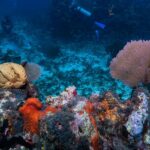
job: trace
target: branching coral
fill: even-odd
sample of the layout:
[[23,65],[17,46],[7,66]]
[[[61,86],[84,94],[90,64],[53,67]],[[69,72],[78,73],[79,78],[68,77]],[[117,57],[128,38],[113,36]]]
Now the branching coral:
[[22,114],[24,122],[24,130],[26,131],[34,134],[35,133],[39,133],[39,121],[43,116],[49,112],[54,113],[57,111],[55,108],[51,107],[50,106],[46,108],[46,109],[42,111],[41,108],[42,110],[42,103],[36,98],[30,98],[26,100],[25,104],[21,107],[19,108],[19,112]]
[[150,81],[150,41],[145,41],[139,40],[141,41],[132,41],[126,44],[124,48],[118,53],[117,57],[113,59],[110,65],[110,72],[113,78],[114,77],[115,79],[119,79],[121,80],[125,83],[131,86],[137,86],[139,82],[140,83],[149,83]]

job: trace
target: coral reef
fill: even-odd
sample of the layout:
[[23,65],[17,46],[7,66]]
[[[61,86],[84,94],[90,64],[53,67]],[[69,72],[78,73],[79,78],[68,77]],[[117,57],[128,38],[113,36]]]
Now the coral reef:
[[[0,118],[2,124],[7,120],[9,125],[4,131],[3,125],[0,128],[4,134],[8,130],[8,135],[6,135],[6,143],[9,142],[9,136],[13,137],[11,141],[15,146],[18,144],[27,147],[33,146],[37,149],[42,149],[43,146],[45,149],[65,149],[63,150],[72,149],[91,149],[95,150],[104,149],[114,149],[116,150],[121,148],[128,149],[149,148],[149,110],[149,93],[143,89],[137,89],[132,96],[132,99],[125,102],[121,102],[119,96],[114,94],[110,91],[103,94],[93,94],[88,98],[80,96],[75,86],[71,86],[65,89],[65,91],[61,92],[59,96],[47,96],[46,101],[43,103],[37,99],[38,93],[33,84],[28,83],[20,89],[1,89],[0,109],[1,113]],[[31,145],[27,142],[31,140]],[[137,119],[136,117],[138,113],[139,117]],[[15,141],[18,137],[18,143]],[[13,147],[10,143],[9,147]],[[5,144],[4,147],[8,147]],[[37,139],[34,137],[37,136]]]
[[[59,112],[55,114],[48,114],[42,119],[40,123],[41,129],[41,135],[45,141],[45,147],[53,147],[59,150],[61,146],[64,149],[78,149],[84,138],[88,141],[85,143],[86,149],[90,149],[92,147],[94,150],[99,149],[121,149],[119,148],[128,149],[134,149],[148,146],[147,142],[149,137],[149,130],[146,134],[142,134],[146,128],[145,125],[147,118],[148,114],[146,114],[148,107],[147,99],[149,95],[146,90],[142,89],[137,89],[134,93],[132,99],[122,103],[118,100],[118,96],[108,92],[103,95],[102,99],[98,96],[92,95],[89,100],[83,97],[75,95],[70,99],[68,95],[69,91],[65,90],[65,97],[63,97],[61,93],[59,97],[51,97],[51,96],[47,98],[47,103],[52,106],[58,108]],[[143,115],[147,117],[144,118],[138,117],[138,119],[136,115],[132,115],[136,112],[139,112],[139,109],[142,110]],[[138,135],[136,134],[132,134],[131,131],[141,131]],[[139,140],[138,138],[139,134],[144,138],[145,142],[140,138]],[[68,142],[64,144],[63,138]],[[65,131],[66,126],[69,130]],[[66,89],[74,89],[70,87]],[[139,124],[141,120],[142,124]],[[129,131],[129,125],[131,129]],[[71,138],[74,141],[70,141]],[[64,134],[60,133],[63,131]],[[74,142],[79,141],[76,143]]]
[[73,114],[69,112],[59,112],[52,116],[48,114],[44,119],[42,119],[40,124],[41,130],[40,129],[41,133],[40,134],[43,139],[44,139],[45,145],[45,150],[52,149],[64,149],[68,150],[71,149],[75,149],[77,143],[75,139],[74,135],[71,131],[71,130],[69,122],[71,122],[73,119]]
[[[45,40],[45,42],[48,43],[52,41],[50,35],[46,32],[41,32],[37,30],[32,31],[36,34],[28,34],[27,29],[32,27],[30,25],[23,21],[15,26],[17,34],[19,34],[19,39],[23,39],[24,41],[22,46],[20,46],[16,43],[11,43],[6,40],[0,44],[1,55],[0,58],[0,62],[3,63],[7,61],[10,62],[22,63],[23,62],[32,62],[40,65],[41,70],[42,74],[35,83],[39,90],[40,99],[45,99],[47,95],[57,95],[63,90],[70,85],[74,85],[79,88],[77,89],[79,94],[85,96],[89,96],[94,93],[98,94],[108,90],[112,90],[120,96],[123,101],[129,98],[132,90],[121,82],[120,81],[116,81],[111,78],[109,74],[109,69],[108,64],[112,56],[106,51],[104,46],[101,44],[91,42],[83,41],[79,43],[78,42],[74,43],[70,42],[69,44],[62,42],[58,43],[61,52],[59,57],[50,57],[47,55],[45,55],[45,50],[42,49],[44,48],[40,42]],[[39,37],[46,37],[43,39],[39,39],[34,35],[41,34]],[[49,54],[49,48],[47,52]],[[50,86],[52,88],[46,88]],[[89,80],[91,81],[89,85]],[[32,72],[36,76],[36,75]]]
[[[52,115],[47,114],[47,115],[41,122],[41,133],[47,142],[49,141],[53,141],[52,145],[57,149],[59,149],[60,145],[63,149],[77,149],[83,146],[88,148],[86,149],[90,149],[91,146],[94,150],[99,150],[99,135],[97,127],[96,122],[93,115],[94,111],[94,107],[93,104],[86,99],[77,95],[76,89],[73,85],[73,87],[67,87],[65,91],[61,93],[59,97],[48,97],[47,99],[47,103],[58,108],[59,108],[59,112],[53,115],[51,114]],[[83,138],[84,139],[88,140],[81,146]],[[55,141],[51,140],[55,138]],[[44,127],[45,130],[43,130],[43,125]],[[64,142],[67,141],[69,142]]]
[[52,106],[54,107],[61,108],[63,108],[61,107],[67,104],[71,101],[72,101],[72,100],[76,95],[77,97],[77,93],[76,88],[75,86],[71,86],[67,88],[66,89],[66,90],[61,93],[60,96],[56,97],[58,96],[54,97],[55,96],[49,96],[46,98],[46,102]]
[[[17,3],[11,2],[9,12],[13,10],[18,13],[21,9],[19,16],[13,15],[13,31],[10,35],[4,33],[0,34],[0,89],[0,149],[8,149],[63,150],[150,150],[150,96],[147,90],[138,88],[132,89],[121,82],[122,81],[132,87],[136,86],[140,83],[150,83],[149,72],[150,60],[149,41],[133,41],[127,44],[112,62],[110,66],[111,68],[112,77],[122,80],[121,81],[113,80],[109,74],[109,69],[108,64],[110,60],[122,47],[127,40],[140,38],[149,39],[150,15],[147,15],[150,5],[149,0],[142,0],[122,1],[107,0],[109,1],[96,0],[82,1],[76,0],[79,5],[93,13],[91,20],[77,13],[75,8],[70,7],[70,0],[52,0],[39,6],[42,2],[36,1],[38,7],[46,9],[43,11],[38,11],[34,9],[35,3],[17,1]],[[106,23],[108,28],[103,31],[99,31],[92,25],[93,19],[99,20]],[[95,41],[94,29],[100,33],[100,41]],[[10,65],[2,64],[6,62],[14,62],[20,64],[27,62],[26,66],[9,63]],[[27,9],[29,13],[27,18],[25,4],[31,4]],[[42,76],[40,76],[39,67],[42,71]],[[36,13],[38,13],[38,17],[34,18]],[[31,16],[31,10],[35,10]],[[42,65],[40,67],[33,63]],[[45,8],[44,4],[49,4]],[[33,64],[27,63],[32,61]],[[35,86],[40,90],[37,91]],[[74,40],[78,41],[71,43]],[[9,2],[3,2],[4,4]]]
[[[41,99],[45,99],[47,95],[57,95],[68,86],[73,85],[74,85],[79,88],[77,90],[79,94],[85,96],[89,96],[94,93],[98,94],[102,94],[104,92],[108,90],[111,90],[118,94],[120,94],[121,100],[125,100],[129,98],[132,90],[127,86],[122,83],[123,82],[113,80],[109,74],[108,62],[110,58],[110,56],[100,45],[99,48],[96,44],[95,48],[92,48],[92,43],[84,47],[73,44],[68,46],[64,45],[62,49],[61,48],[62,52],[60,56],[54,59],[45,57],[43,57],[44,62],[37,59],[37,64],[42,64],[42,75],[35,83],[35,84],[40,90],[39,92],[41,96]],[[78,52],[75,50],[79,49],[79,51]],[[39,54],[36,54],[37,57]],[[47,88],[47,87],[51,87],[52,88]],[[86,50],[90,50],[90,52],[88,51]]]
[[[122,149],[120,148],[127,149],[131,149],[146,148],[149,144],[145,144],[143,139],[144,135],[144,130],[148,130],[146,129],[149,128],[144,125],[147,124],[146,118],[139,117],[138,119],[137,115],[133,115],[140,110],[144,110],[143,109],[147,111],[147,104],[146,107],[142,107],[143,101],[147,101],[149,96],[149,94],[146,90],[142,89],[137,89],[134,92],[132,99],[127,101],[123,103],[121,103],[117,100],[118,98],[111,93],[109,92],[104,95],[103,100],[99,102],[98,112],[97,122],[100,135],[100,140],[102,145],[102,149],[109,149],[111,148],[116,150],[117,149]],[[142,114],[137,114],[143,116],[141,115],[147,116],[146,112]],[[131,118],[132,115],[132,120]]]
[[23,138],[23,123],[22,116],[21,118],[19,111],[18,113],[18,109],[22,103],[23,103],[27,96],[27,91],[24,89],[0,89],[0,148],[4,149],[8,149],[12,147],[14,147],[19,144],[31,148],[34,146]]
[[26,73],[24,69],[21,65],[13,63],[3,63],[5,64],[0,64],[0,87],[3,88],[19,88],[24,85],[25,85],[25,84],[27,80],[27,78]]
[[0,89],[0,114],[4,114],[6,111],[11,110],[17,110],[17,109],[22,102],[26,99],[27,95],[27,94],[26,90],[22,89]]
[[[121,102],[119,97],[111,92],[107,92],[102,95],[95,94],[91,95],[88,99],[79,95],[78,94],[75,86],[70,86],[58,96],[48,96],[45,103],[41,103],[37,98],[29,98],[25,100],[27,95],[20,92],[20,93],[13,90],[8,92],[4,88],[1,92],[1,102],[0,131],[3,133],[9,129],[6,136],[6,142],[14,143],[14,147],[17,144],[27,147],[34,147],[37,149],[44,149],[46,150],[51,149],[66,150],[91,149],[95,150],[104,149],[112,149],[117,150],[122,149],[126,149],[130,150],[135,149],[148,149],[150,144],[149,143],[149,112],[148,114],[149,108],[149,92],[146,90],[141,88],[137,88],[134,92],[131,99],[125,102]],[[6,107],[4,101],[13,102],[9,107]],[[18,101],[18,96],[23,97],[21,96],[25,95],[22,100]],[[4,122],[8,122],[5,126],[9,126],[4,129]],[[13,93],[14,98],[12,101],[11,99]],[[13,139],[9,141],[9,136]],[[16,104],[22,102],[24,104]],[[3,147],[7,147],[5,143]],[[8,147],[12,147],[11,143]]]

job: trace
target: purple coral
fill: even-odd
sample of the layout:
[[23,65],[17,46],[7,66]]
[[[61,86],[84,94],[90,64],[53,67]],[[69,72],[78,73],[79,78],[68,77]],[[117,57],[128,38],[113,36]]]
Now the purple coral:
[[118,53],[117,57],[113,59],[110,65],[110,72],[113,78],[121,80],[125,83],[131,86],[137,86],[139,82],[140,83],[149,83],[150,81],[150,41],[144,41],[141,40],[137,41],[132,41],[126,44],[124,48]]

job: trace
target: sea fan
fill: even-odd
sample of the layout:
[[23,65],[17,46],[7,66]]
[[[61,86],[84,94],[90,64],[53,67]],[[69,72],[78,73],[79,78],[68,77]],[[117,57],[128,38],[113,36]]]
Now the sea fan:
[[150,41],[144,41],[140,40],[138,41],[134,41],[128,42],[125,46],[111,62],[110,67],[110,72],[113,78],[121,80],[128,85],[132,86],[132,87],[136,86],[140,83],[150,83]]
[[30,81],[35,81],[36,80],[40,77],[41,73],[41,68],[38,64],[32,63],[28,63],[23,67],[25,68],[28,80],[28,81],[32,82]]

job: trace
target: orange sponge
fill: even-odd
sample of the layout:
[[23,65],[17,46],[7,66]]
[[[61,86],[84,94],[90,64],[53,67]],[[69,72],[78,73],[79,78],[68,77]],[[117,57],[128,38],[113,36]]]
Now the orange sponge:
[[32,134],[36,133],[37,135],[39,132],[39,121],[41,118],[42,117],[48,112],[54,113],[57,112],[56,108],[51,107],[49,106],[44,110],[43,111],[41,110],[42,106],[42,103],[36,98],[30,98],[26,100],[25,104],[21,107],[20,106],[19,111],[22,115],[24,122],[24,130],[31,133]]

